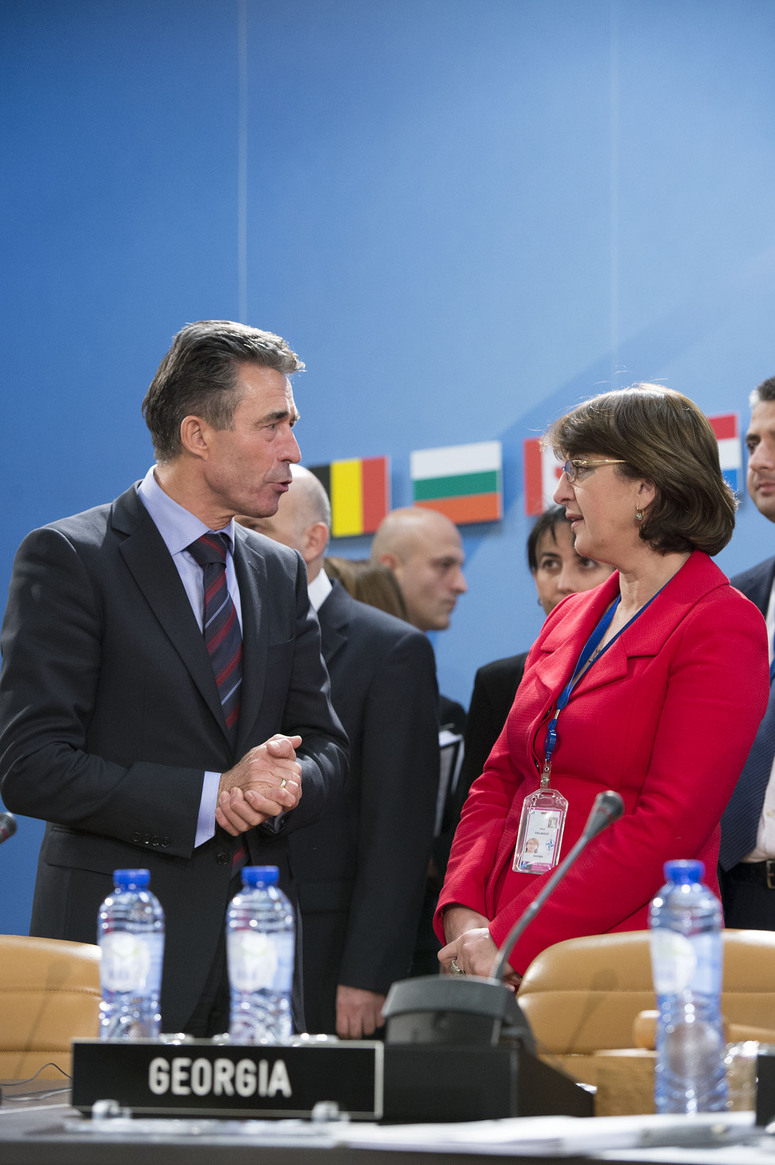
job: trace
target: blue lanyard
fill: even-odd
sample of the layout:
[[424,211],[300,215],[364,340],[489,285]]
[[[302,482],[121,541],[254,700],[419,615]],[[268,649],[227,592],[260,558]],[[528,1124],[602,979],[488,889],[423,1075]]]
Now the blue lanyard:
[[615,600],[603,615],[588,639],[579,657],[571,678],[557,700],[554,715],[548,726],[545,743],[545,756],[544,773],[548,774],[551,767],[551,757],[557,742],[557,734],[556,727],[561,712],[567,704],[573,689],[600,643],[611,622],[620,601],[620,595]]
[[572,691],[587,666],[596,662],[631,624],[640,616],[661,592],[662,587],[633,616],[604,647],[593,660],[592,658],[612,620],[620,600],[620,594],[604,614],[590,636],[580,655],[570,680],[558,698],[554,715],[548,726],[545,743],[545,761],[541,779],[542,786],[547,785],[551,767],[551,757],[557,742],[557,733],[556,728],[560,713],[568,703]]

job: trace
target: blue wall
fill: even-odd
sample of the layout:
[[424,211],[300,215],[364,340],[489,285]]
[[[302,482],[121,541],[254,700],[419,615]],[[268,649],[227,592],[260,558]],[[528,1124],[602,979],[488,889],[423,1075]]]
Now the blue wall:
[[[351,0],[6,0],[0,12],[0,71],[6,127],[2,187],[4,278],[3,340],[6,489],[0,546],[0,593],[5,594],[15,547],[29,528],[113,497],[148,468],[152,452],[138,407],[159,360],[182,323],[201,318],[239,318],[285,335],[309,365],[295,389],[302,416],[298,431],[305,462],[390,454],[395,506],[410,502],[409,455],[411,449],[497,438],[504,442],[505,520],[464,530],[470,591],[436,645],[443,691],[467,703],[476,666],[530,645],[541,622],[523,555],[522,441],[585,396],[609,385],[656,378],[692,396],[709,413],[745,411],[748,391],[775,370],[772,336],[775,304],[774,4],[763,0]],[[0,931],[26,931],[40,824],[23,818],[16,838],[0,848]],[[745,500],[735,538],[718,562],[731,573],[771,552],[770,528]],[[347,539],[334,549],[357,557],[368,552],[368,539]]]

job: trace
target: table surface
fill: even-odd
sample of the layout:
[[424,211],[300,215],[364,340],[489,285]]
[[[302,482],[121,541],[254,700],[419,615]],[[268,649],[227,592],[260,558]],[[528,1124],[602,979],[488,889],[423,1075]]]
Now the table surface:
[[[699,1123],[670,1118],[524,1118],[467,1125],[391,1126],[352,1123],[314,1124],[309,1121],[249,1121],[141,1118],[118,1115],[99,1120],[86,1118],[70,1106],[68,1091],[39,1084],[36,1089],[4,1088],[0,1110],[0,1160],[3,1165],[151,1165],[163,1160],[164,1165],[351,1165],[470,1165],[509,1160],[531,1165],[551,1159],[574,1165],[595,1160],[609,1163],[656,1162],[669,1165],[774,1165],[775,1139],[758,1139],[746,1145],[738,1142],[743,1135],[752,1133],[753,1114],[737,1114],[729,1119],[736,1143],[693,1147],[686,1142],[703,1130]],[[576,1147],[566,1152],[556,1142],[569,1131],[565,1145]],[[636,1134],[652,1141],[652,1146],[637,1145]],[[672,1137],[675,1143],[660,1148],[658,1142]],[[555,1137],[536,1149],[541,1137]]]

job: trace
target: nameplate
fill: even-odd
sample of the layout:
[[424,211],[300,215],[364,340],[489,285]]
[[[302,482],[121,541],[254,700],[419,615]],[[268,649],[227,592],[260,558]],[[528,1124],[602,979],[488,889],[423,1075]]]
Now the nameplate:
[[353,1119],[379,1120],[383,1114],[383,1046],[381,1042],[363,1041],[282,1046],[215,1044],[205,1040],[173,1044],[148,1041],[75,1040],[72,1044],[72,1105],[85,1113],[99,1100],[111,1100],[139,1115],[251,1118],[310,1118],[316,1105],[330,1101]]

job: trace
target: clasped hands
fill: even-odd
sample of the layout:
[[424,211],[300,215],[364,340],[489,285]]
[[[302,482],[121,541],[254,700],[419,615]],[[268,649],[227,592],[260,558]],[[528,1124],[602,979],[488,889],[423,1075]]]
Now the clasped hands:
[[231,769],[221,775],[215,816],[217,824],[234,837],[272,818],[294,809],[299,803],[302,793],[301,766],[296,757],[296,750],[301,744],[301,737],[276,734],[266,742],[253,748]]
[[[444,969],[449,972],[453,960],[461,973],[482,977],[491,977],[499,952],[489,930],[489,919],[468,907],[453,904],[444,911],[444,929],[447,943],[438,953],[438,959]],[[516,990],[522,977],[510,966],[503,978],[504,983]]]

